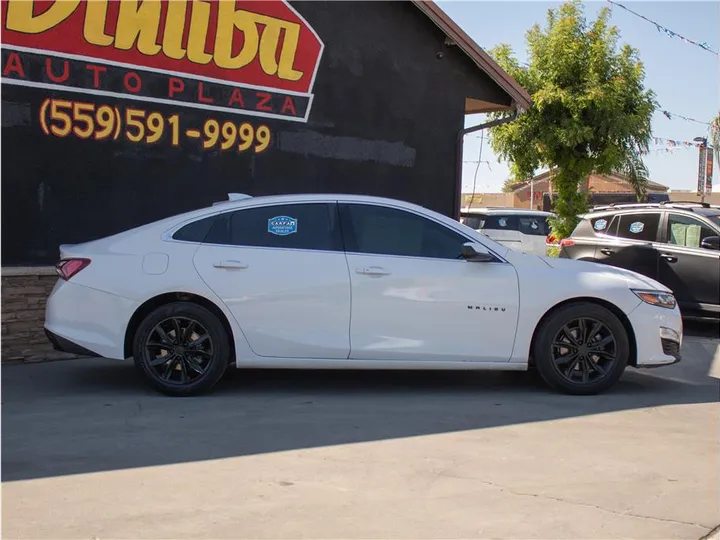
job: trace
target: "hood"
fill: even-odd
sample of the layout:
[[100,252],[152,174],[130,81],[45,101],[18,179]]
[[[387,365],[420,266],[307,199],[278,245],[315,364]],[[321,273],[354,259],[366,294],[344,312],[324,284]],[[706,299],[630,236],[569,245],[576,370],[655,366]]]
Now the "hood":
[[624,280],[629,288],[634,289],[663,291],[664,292],[673,293],[670,289],[664,285],[653,279],[633,271],[599,263],[560,258],[552,258],[543,256],[539,258],[552,268],[567,272],[588,273],[594,273],[607,277],[611,275]]

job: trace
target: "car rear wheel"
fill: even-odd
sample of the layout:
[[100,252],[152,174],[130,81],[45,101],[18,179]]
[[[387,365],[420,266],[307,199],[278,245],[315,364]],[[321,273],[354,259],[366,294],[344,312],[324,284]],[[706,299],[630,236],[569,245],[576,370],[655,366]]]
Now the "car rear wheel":
[[149,314],[141,323],[134,337],[133,344],[134,359],[136,366],[157,390],[169,395],[185,396],[198,394],[208,391],[216,385],[222,377],[228,365],[230,348],[228,335],[220,320],[206,308],[190,302],[174,302],[160,307]]
[[614,385],[621,376],[628,363],[630,349],[628,335],[621,321],[609,310],[597,304],[583,302],[567,305],[557,310],[544,320],[538,331],[533,353],[537,370],[546,383],[554,390],[577,395],[589,395],[602,392]]

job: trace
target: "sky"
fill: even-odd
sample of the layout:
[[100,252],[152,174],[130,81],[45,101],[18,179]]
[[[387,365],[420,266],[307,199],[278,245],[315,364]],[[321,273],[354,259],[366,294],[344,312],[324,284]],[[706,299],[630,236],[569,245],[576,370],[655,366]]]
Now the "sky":
[[[585,2],[586,19],[591,22],[603,6],[611,7],[611,23],[619,28],[621,43],[627,43],[638,50],[646,69],[645,86],[655,92],[659,107],[653,118],[653,136],[678,141],[690,141],[699,136],[708,137],[708,126],[676,118],[668,119],[660,110],[707,122],[717,114],[720,107],[720,64],[718,56],[657,30],[655,26],[620,8],[603,1]],[[502,42],[511,45],[520,61],[526,61],[525,33],[535,23],[545,26],[547,9],[559,7],[560,2],[534,1],[451,1],[437,0],[440,7],[486,51]],[[632,1],[614,0],[628,8],[693,41],[707,44],[716,52],[720,47],[720,1]],[[489,146],[486,131],[484,141],[478,133],[467,135],[464,146],[463,191],[480,193],[499,192],[508,174],[507,164],[499,161]],[[683,147],[668,152],[667,143],[651,145],[651,151],[645,158],[652,180],[676,190],[693,190],[697,189],[698,149]],[[720,191],[720,162],[714,165],[713,191]],[[466,127],[482,123],[484,115],[468,115],[466,119]]]

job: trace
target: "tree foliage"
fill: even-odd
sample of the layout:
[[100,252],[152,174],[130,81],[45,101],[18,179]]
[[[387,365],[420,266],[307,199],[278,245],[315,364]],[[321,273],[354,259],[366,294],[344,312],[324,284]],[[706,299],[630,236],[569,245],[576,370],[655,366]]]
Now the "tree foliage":
[[[530,179],[539,168],[557,167],[553,184],[559,196],[554,209],[558,217],[553,224],[554,231],[561,238],[569,235],[577,223],[577,215],[587,210],[587,194],[581,192],[580,186],[590,173],[608,174],[619,171],[634,181],[639,198],[644,196],[644,186],[647,182],[647,171],[641,156],[646,153],[652,136],[651,117],[657,106],[654,93],[644,87],[644,68],[637,51],[628,45],[618,46],[619,31],[609,24],[610,11],[606,8],[601,9],[596,20],[589,24],[586,20],[582,3],[578,0],[570,0],[555,10],[548,10],[545,28],[534,25],[526,34],[528,65],[521,65],[509,45],[502,44],[489,51],[492,57],[532,95],[533,105],[512,122],[491,129],[491,146],[499,156],[509,161],[512,175],[516,181]],[[495,113],[496,118],[509,113]]]

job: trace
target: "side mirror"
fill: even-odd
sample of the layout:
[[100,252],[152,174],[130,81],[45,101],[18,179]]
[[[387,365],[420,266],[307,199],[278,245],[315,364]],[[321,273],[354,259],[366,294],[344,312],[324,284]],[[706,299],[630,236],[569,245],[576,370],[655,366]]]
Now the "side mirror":
[[710,236],[702,240],[701,245],[702,248],[713,250],[720,250],[720,236]]
[[484,245],[480,243],[468,242],[463,245],[462,252],[462,258],[470,262],[489,262],[495,260],[495,258],[487,249]]

